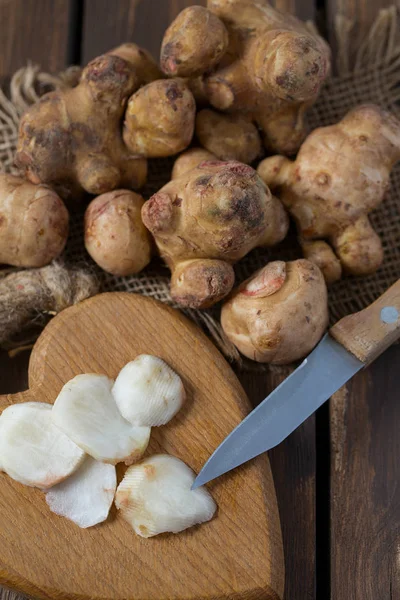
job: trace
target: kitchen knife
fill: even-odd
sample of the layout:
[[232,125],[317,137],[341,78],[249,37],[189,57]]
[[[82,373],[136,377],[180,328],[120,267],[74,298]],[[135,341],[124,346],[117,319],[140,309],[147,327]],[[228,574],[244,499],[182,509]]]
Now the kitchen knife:
[[345,317],[335,324],[301,365],[249,414],[223,441],[208,460],[194,482],[192,490],[229,471],[277,445],[282,441],[313,413],[358,371],[372,362],[400,337],[400,280],[399,280],[370,306],[360,312]]

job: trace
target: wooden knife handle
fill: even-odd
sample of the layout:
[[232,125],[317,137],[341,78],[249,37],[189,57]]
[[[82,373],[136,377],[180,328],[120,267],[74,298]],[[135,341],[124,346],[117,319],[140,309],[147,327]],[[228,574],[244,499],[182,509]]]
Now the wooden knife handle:
[[330,334],[342,345],[366,365],[372,362],[400,337],[400,279],[388,289],[388,290],[366,309],[343,318],[330,329]]

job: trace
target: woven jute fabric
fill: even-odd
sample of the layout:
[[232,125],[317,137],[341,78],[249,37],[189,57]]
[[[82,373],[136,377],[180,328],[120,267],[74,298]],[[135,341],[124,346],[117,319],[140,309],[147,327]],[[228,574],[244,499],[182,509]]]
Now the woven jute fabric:
[[[337,48],[335,75],[326,84],[317,103],[309,112],[310,129],[335,123],[357,104],[375,103],[391,111],[400,119],[400,32],[397,9],[393,6],[380,12],[377,19],[353,60],[349,59],[348,44],[355,24],[340,17],[336,20]],[[400,277],[400,164],[393,171],[390,189],[382,205],[370,215],[372,224],[382,240],[384,249],[384,263],[376,274],[365,278],[347,277],[332,286],[329,291],[329,304],[332,323],[348,314],[362,309],[372,302]],[[13,75],[8,91],[0,91],[0,171],[16,172],[13,163],[17,139],[18,122],[21,115],[28,106],[37,100],[39,95],[50,89],[75,85],[79,76],[79,68],[73,67],[58,76],[41,73],[39,67],[30,64]],[[169,272],[160,260],[156,260],[137,276],[117,277],[100,272],[102,291],[125,291],[143,294],[174,306],[169,293]],[[280,246],[270,250],[258,249],[252,252],[235,266],[237,283],[245,279],[269,261],[274,259],[291,260],[301,256],[294,230]],[[219,308],[215,307],[206,311],[184,310],[187,315],[206,330],[226,356],[233,361],[241,362],[238,352],[225,336],[219,324]],[[84,207],[75,211],[71,217],[71,231],[64,258],[68,263],[93,265],[83,245],[83,219]],[[142,193],[146,200],[169,180],[173,160],[163,159],[150,162],[148,182]],[[250,369],[250,361],[244,361],[244,365]],[[253,368],[261,368],[252,363]]]

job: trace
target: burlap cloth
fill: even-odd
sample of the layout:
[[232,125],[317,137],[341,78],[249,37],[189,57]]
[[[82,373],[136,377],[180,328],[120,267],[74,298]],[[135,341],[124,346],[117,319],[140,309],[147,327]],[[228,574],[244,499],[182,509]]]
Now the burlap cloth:
[[[349,61],[348,44],[354,25],[339,16],[336,23],[337,37],[336,75],[330,79],[324,88],[317,103],[309,112],[309,123],[311,128],[329,125],[342,118],[345,113],[358,104],[372,102],[380,105],[400,116],[400,33],[396,8],[394,6],[381,12],[353,61]],[[332,323],[347,314],[360,310],[376,299],[400,276],[400,163],[393,171],[391,187],[381,207],[371,214],[371,220],[383,243],[385,256],[383,264],[377,273],[372,276],[363,278],[347,277],[330,288],[329,306]],[[17,139],[18,122],[21,115],[28,106],[37,100],[39,95],[53,88],[74,85],[79,77],[79,68],[73,67],[58,76],[41,73],[38,66],[29,65],[14,74],[8,91],[0,91],[0,171],[15,172],[13,160]],[[124,291],[140,293],[174,305],[169,294],[169,272],[160,260],[156,260],[138,276],[118,277],[102,273],[101,291]],[[293,231],[284,243],[271,250],[257,249],[239,262],[235,268],[238,283],[272,259],[292,259],[301,256]],[[219,324],[219,308],[215,307],[206,311],[184,310],[187,315],[206,330],[226,356],[233,361],[240,362],[239,354],[223,333]],[[72,215],[71,231],[64,258],[67,262],[92,264],[83,246],[83,208]],[[170,179],[172,160],[151,160],[148,183],[143,191],[144,198],[148,198]],[[262,368],[251,361],[244,361],[246,367]]]

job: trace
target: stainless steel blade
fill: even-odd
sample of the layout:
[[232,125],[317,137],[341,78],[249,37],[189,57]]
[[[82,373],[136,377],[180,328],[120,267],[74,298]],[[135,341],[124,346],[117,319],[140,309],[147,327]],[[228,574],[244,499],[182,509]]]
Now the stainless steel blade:
[[193,489],[229,471],[279,444],[357,372],[365,365],[327,334],[297,369],[251,412],[225,439],[210,457],[197,477],[193,485]]

